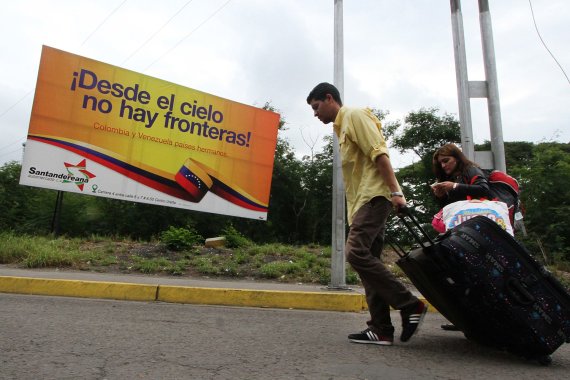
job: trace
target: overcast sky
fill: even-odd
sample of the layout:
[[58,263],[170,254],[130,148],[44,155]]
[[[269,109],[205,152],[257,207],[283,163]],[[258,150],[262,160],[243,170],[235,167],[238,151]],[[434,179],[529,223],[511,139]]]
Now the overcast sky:
[[[319,149],[323,136],[333,133],[331,126],[324,126],[315,118],[305,100],[309,91],[320,81],[333,82],[333,60],[334,0],[90,0],[33,0],[1,1],[2,5],[0,79],[0,164],[12,160],[20,161],[29,123],[42,44],[46,45],[239,102],[260,107],[269,100],[280,112],[289,129],[280,136],[288,139],[300,155],[308,153],[311,146]],[[458,117],[457,97],[449,0],[344,0],[345,94],[345,105],[379,108],[390,112],[387,121],[401,120],[408,113],[424,107],[434,107]],[[535,29],[529,0],[489,0],[493,28],[504,141],[547,141],[570,142],[570,84],[559,64],[570,76],[570,2],[566,0],[531,0],[538,29],[556,62],[542,43]],[[484,80],[477,0],[462,0],[469,80]],[[486,100],[471,100],[474,141],[480,143],[489,138]],[[393,150],[391,154],[396,167],[410,163],[411,158]]]

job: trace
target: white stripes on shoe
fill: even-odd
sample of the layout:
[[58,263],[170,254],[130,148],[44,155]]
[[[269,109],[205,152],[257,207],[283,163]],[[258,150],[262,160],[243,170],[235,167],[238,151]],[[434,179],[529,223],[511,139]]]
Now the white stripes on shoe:
[[424,314],[425,313],[422,313],[418,314],[412,314],[410,315],[408,320],[410,324],[419,324]]

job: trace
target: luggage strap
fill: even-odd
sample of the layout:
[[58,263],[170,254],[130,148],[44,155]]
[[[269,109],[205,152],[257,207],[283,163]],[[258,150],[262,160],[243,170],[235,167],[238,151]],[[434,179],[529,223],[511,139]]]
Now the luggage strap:
[[[424,249],[431,245],[434,245],[434,242],[431,238],[426,232],[419,222],[413,215],[408,207],[400,207],[398,211],[397,215],[410,233],[416,241]],[[420,232],[413,228],[415,226]],[[428,240],[429,244],[424,241]]]

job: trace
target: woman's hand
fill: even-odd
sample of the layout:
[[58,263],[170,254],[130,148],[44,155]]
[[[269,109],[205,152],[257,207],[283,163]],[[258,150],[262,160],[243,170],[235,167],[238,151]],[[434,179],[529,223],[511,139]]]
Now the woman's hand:
[[440,198],[444,196],[452,190],[453,190],[456,183],[454,182],[449,181],[446,181],[437,183],[431,185],[432,190],[434,193],[436,197]]

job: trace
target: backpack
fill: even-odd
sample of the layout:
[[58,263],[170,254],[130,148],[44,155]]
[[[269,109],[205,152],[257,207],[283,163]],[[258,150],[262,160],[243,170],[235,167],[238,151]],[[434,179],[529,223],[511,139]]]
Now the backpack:
[[502,171],[491,169],[482,169],[489,183],[491,192],[501,201],[506,203],[509,209],[511,223],[514,223],[514,215],[520,211],[520,190],[518,181],[513,177]]
[[514,197],[519,198],[520,192],[518,181],[513,177],[504,172],[499,170],[489,169],[484,169],[483,172],[484,172],[491,187],[501,187],[507,189]]

